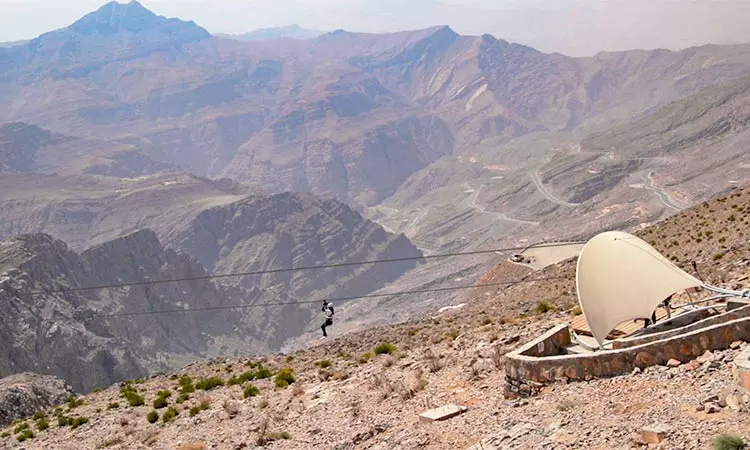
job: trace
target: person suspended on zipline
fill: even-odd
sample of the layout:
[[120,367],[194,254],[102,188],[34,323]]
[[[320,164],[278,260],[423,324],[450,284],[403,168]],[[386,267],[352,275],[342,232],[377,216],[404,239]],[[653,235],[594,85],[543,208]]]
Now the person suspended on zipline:
[[325,322],[321,325],[321,329],[323,334],[323,337],[327,337],[326,327],[331,326],[333,323],[334,308],[333,308],[332,304],[325,300],[324,299],[323,304],[321,311],[325,312],[326,318]]

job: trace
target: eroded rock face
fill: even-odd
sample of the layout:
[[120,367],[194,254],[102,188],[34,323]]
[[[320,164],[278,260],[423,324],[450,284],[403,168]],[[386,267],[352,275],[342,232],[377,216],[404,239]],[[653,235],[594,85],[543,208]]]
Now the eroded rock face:
[[13,422],[13,420],[29,416],[40,410],[46,409],[65,401],[75,392],[65,381],[53,376],[40,375],[29,372],[25,372],[0,379],[0,427],[4,427]]

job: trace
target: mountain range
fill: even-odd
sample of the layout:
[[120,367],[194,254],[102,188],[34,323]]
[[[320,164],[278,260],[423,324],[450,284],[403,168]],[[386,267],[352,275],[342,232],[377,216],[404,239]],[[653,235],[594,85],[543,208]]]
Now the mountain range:
[[[38,264],[27,282],[42,288],[134,281],[145,276],[182,277],[189,273],[233,273],[384,258],[419,258],[426,254],[506,247],[553,239],[583,238],[603,229],[633,227],[658,220],[750,179],[750,163],[743,145],[747,139],[750,45],[708,45],[681,50],[605,52],[583,59],[547,53],[488,35],[463,36],[445,26],[380,35],[339,30],[314,36],[295,28],[232,38],[214,36],[194,22],[158,16],[137,3],[110,3],[67,27],[0,51],[0,132],[0,232],[14,297],[30,294],[11,279],[28,275],[27,264]],[[305,299],[411,290],[476,279],[509,251],[483,256],[332,269],[316,273],[288,273],[234,278],[158,293],[101,291],[59,300],[51,310],[68,320],[71,335],[105,360],[85,359],[92,376],[66,371],[66,355],[45,369],[37,361],[71,353],[75,346],[37,350],[42,358],[32,359],[35,340],[49,331],[41,324],[33,337],[26,326],[10,327],[7,336],[25,355],[7,354],[0,375],[28,369],[63,375],[79,388],[172,367],[188,359],[251,349],[258,352],[282,350],[317,322],[310,308],[299,306],[252,311],[206,323],[207,339],[167,318],[121,325],[102,320],[96,326],[78,321],[72,310],[121,312],[132,305],[148,309],[180,307],[187,299],[201,305],[258,304],[281,298]],[[400,320],[451,302],[452,293],[439,293],[404,302],[396,297],[363,300],[338,311],[360,327]],[[30,321],[45,305],[31,299],[26,313],[14,312],[12,325]],[[181,344],[161,345],[167,334]]]
[[222,37],[242,41],[252,41],[276,39],[288,38],[295,39],[313,39],[327,32],[317,30],[305,29],[296,24],[287,26],[259,29],[246,33],[231,35],[233,34],[216,34],[217,37]]

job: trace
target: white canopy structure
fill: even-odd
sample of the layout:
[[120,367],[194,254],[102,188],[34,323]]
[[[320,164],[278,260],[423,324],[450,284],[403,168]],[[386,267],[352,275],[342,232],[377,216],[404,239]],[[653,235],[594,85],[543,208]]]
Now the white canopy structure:
[[704,287],[704,282],[682,270],[641,239],[625,232],[612,231],[599,234],[587,242],[580,254],[577,265],[576,281],[579,303],[593,336],[601,347],[605,339],[614,328],[625,321],[639,319],[650,318],[656,307],[668,297],[684,289]]

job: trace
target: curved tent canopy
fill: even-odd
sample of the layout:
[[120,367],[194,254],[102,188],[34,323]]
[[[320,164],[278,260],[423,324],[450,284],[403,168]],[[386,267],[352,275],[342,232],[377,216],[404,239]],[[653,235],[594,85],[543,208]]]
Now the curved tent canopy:
[[589,240],[582,250],[577,263],[576,276],[577,292],[581,308],[595,339],[601,346],[607,336],[617,325],[628,320],[649,318],[658,305],[671,295],[686,289],[704,286],[703,282],[680,269],[643,240],[625,232],[612,231],[600,234]]

